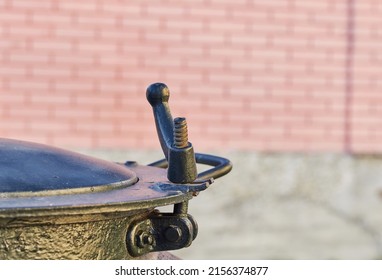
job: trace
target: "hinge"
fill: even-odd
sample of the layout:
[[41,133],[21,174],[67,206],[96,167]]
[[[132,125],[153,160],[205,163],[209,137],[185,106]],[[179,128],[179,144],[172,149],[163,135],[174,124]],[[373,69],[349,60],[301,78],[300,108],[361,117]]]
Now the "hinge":
[[132,223],[127,230],[126,241],[127,250],[131,256],[136,257],[152,252],[160,251],[175,250],[187,247],[191,245],[192,241],[196,238],[198,230],[197,224],[191,215],[187,214],[187,209],[188,201],[174,205],[174,213],[164,213],[154,212],[145,219]]

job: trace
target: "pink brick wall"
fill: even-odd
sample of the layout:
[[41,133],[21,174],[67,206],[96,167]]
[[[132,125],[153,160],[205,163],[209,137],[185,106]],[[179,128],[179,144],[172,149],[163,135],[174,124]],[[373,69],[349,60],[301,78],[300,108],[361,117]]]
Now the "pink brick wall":
[[233,1],[215,0],[161,1],[146,0],[134,1],[101,0],[67,1],[42,0],[0,0],[0,137],[23,139],[66,147],[111,148],[159,148],[154,127],[151,109],[145,98],[145,89],[149,84],[159,81],[167,83],[172,93],[170,103],[174,116],[187,116],[190,138],[197,150],[218,147],[264,151],[335,151],[382,152],[382,133],[378,129],[382,123],[381,89],[382,85],[382,2],[370,0],[281,0],[263,1],[237,0]]

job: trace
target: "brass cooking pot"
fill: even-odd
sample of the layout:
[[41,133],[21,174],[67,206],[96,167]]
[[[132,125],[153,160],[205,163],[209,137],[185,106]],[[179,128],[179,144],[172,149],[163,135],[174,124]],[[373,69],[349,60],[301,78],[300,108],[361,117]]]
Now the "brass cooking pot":
[[[0,259],[148,259],[171,258],[171,254],[157,253],[188,247],[195,238],[198,230],[196,222],[188,212],[188,201],[196,194],[204,190],[217,178],[229,172],[232,166],[229,160],[219,157],[195,153],[187,138],[187,126],[184,118],[172,118],[168,105],[169,91],[166,85],[157,83],[148,87],[146,95],[153,109],[158,135],[166,159],[145,166],[129,161],[125,163],[115,163],[44,145],[16,140],[0,139]],[[196,163],[210,165],[214,167],[200,174],[196,173]],[[166,205],[174,205],[172,213],[161,213],[155,208]]]

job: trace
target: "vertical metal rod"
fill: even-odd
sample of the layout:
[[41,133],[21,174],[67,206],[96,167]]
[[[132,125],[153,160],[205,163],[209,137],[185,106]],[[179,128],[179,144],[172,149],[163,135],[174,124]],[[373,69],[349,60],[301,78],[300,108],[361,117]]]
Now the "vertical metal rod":
[[177,203],[179,204],[174,204],[174,214],[187,214],[188,210],[188,201],[184,201],[186,202]]

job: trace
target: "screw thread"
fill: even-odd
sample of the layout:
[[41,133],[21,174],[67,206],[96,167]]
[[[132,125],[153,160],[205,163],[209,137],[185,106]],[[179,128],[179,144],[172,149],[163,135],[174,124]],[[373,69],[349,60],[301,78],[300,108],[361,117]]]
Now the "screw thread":
[[174,119],[174,147],[179,148],[184,148],[188,146],[188,132],[186,119],[183,117],[179,117]]

